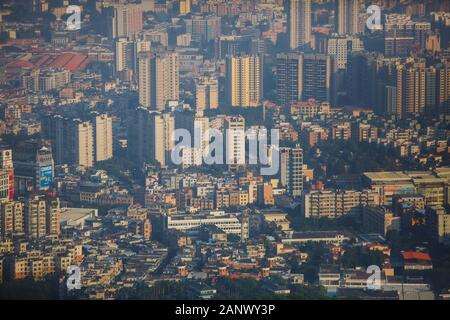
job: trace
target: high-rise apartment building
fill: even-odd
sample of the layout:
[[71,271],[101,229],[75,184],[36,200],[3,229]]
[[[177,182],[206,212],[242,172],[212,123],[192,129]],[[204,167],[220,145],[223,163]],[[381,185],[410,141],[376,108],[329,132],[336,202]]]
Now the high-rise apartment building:
[[357,132],[358,132],[357,136],[358,142],[367,142],[371,143],[372,142],[376,142],[378,138],[378,128],[369,124],[361,123],[357,125]]
[[14,200],[14,170],[12,154],[12,149],[0,149],[0,200]]
[[284,148],[280,149],[280,179],[281,183],[286,189],[287,193],[291,196],[296,197],[301,196],[303,189],[303,151],[299,145],[294,148]]
[[335,0],[335,31],[340,35],[354,35],[360,33],[361,31],[359,27],[359,15],[362,3],[361,4],[361,0]]
[[311,44],[311,0],[288,0],[286,3],[287,7],[288,21],[288,25],[289,45],[291,50],[294,50],[305,45]]
[[170,152],[174,148],[175,142],[173,136],[175,129],[175,118],[170,114],[163,114],[140,107],[134,111],[132,116],[129,119],[130,123],[129,128],[129,158],[138,163],[158,163],[162,166],[167,166],[170,162]]
[[44,237],[48,235],[59,236],[60,203],[58,198],[52,199],[46,199],[36,196],[25,201],[24,210],[24,223],[26,236],[36,239]]
[[450,239],[450,214],[446,213],[445,207],[440,206],[430,206],[426,208],[426,221],[427,227],[429,234],[433,240],[441,243],[444,242],[448,242]]
[[94,138],[93,133],[94,131],[92,123],[88,121],[82,121],[78,119],[74,119],[71,125],[71,136],[73,140],[73,155],[74,157],[72,161],[78,166],[91,167],[94,165]]
[[318,54],[305,54],[303,58],[303,82],[302,99],[305,101],[310,99],[314,99],[318,101],[330,101],[332,96],[332,79],[333,63],[330,55]]
[[[383,90],[390,82],[390,77],[387,72],[381,72],[381,70],[388,70],[387,64],[384,64],[383,60],[377,59],[376,55],[362,51],[356,52],[347,52],[347,69],[346,76],[347,96],[351,104],[355,106],[370,106],[376,110],[383,109],[387,103],[382,94],[377,94],[377,90]],[[377,88],[376,82],[379,82],[379,88]]]
[[290,107],[292,103],[299,101],[301,99],[303,87],[303,55],[296,53],[281,53],[277,55],[277,87],[276,85],[277,93],[277,100],[279,104],[286,107]]
[[424,113],[425,109],[425,69],[418,67],[418,68],[406,66],[400,66],[397,70],[397,81],[396,85],[397,89],[397,115],[403,117],[414,114]]
[[33,69],[35,70],[30,70],[21,75],[20,82],[21,80],[21,87],[31,92],[38,92],[39,90],[39,78],[40,70],[38,69]]
[[339,70],[346,70],[347,66],[348,55],[353,52],[359,52],[365,50],[362,42],[359,38],[351,36],[347,36],[345,37],[331,37],[328,41],[328,48],[327,53],[334,58],[334,67]]
[[24,73],[21,77],[21,86],[29,91],[36,92],[47,92],[64,87],[64,86],[70,82],[71,78],[71,72],[68,70],[60,68],[47,68],[40,70],[31,70]]
[[189,143],[189,147],[185,146],[182,151],[183,165],[185,167],[196,165],[201,165],[203,160],[203,156],[208,154],[209,140],[208,129],[209,131],[209,118],[201,116],[197,111],[196,113],[186,110],[175,112],[175,125],[176,129],[185,129],[191,134],[191,140]]
[[302,215],[306,218],[321,218],[325,217],[329,218],[333,218],[352,213],[362,213],[362,207],[368,205],[373,204],[373,192],[369,190],[358,191],[354,190],[344,190],[340,191],[332,190],[321,190],[319,191],[311,191],[302,195]]
[[437,108],[438,112],[446,114],[450,114],[450,62],[443,61],[435,67],[437,68],[436,73],[437,78],[436,81],[437,94],[436,96],[437,104]]
[[262,72],[262,57],[255,55],[251,56],[247,55],[241,56],[228,56],[226,63],[226,93],[228,105],[234,107],[254,107],[259,106],[262,98],[262,81],[263,77]]
[[363,208],[363,212],[362,217],[363,227],[366,232],[370,232],[377,233],[384,236],[390,231],[399,231],[401,225],[400,221],[400,217],[395,216],[389,208],[385,207],[367,206]]
[[[83,121],[79,119],[72,119],[63,117],[59,115],[50,116],[46,119],[44,128],[45,137],[52,141],[52,151],[55,164],[71,164],[88,167],[92,167],[96,161],[102,161],[111,159],[113,154],[112,125],[112,120],[111,116],[95,112],[91,114],[91,120]],[[51,175],[47,169],[43,169],[47,180]]]
[[277,55],[277,99],[279,104],[290,107],[293,103],[300,100],[305,101],[312,99],[321,102],[329,102],[332,97],[332,85],[333,63],[331,55],[319,54],[287,53],[289,54],[281,54]]
[[4,201],[0,203],[0,237],[7,237],[13,235],[18,235],[24,233],[24,224],[23,207],[23,203],[19,201]]
[[141,5],[137,4],[133,4],[117,4],[111,7],[106,10],[108,15],[108,31],[108,36],[113,39],[120,37],[126,37],[137,34],[143,30],[143,14]]
[[400,56],[400,57],[409,55],[410,51],[414,49],[424,49],[426,46],[426,40],[427,36],[431,31],[431,25],[429,22],[413,21],[410,16],[399,14],[390,14],[386,16],[386,20],[384,26],[384,37],[385,55],[388,57]]
[[264,41],[256,37],[249,35],[224,35],[217,38],[215,42],[215,57],[218,59],[224,59],[228,55],[236,56],[245,54],[250,55],[259,55],[264,54],[266,50]]
[[191,0],[180,0],[179,3],[179,15],[183,16],[184,15],[188,15],[191,11]]
[[174,117],[169,114],[155,114],[151,119],[151,129],[153,136],[152,144],[155,146],[152,148],[151,157],[162,165],[168,165],[170,157],[170,152],[174,147],[173,135],[175,128],[174,121]]
[[152,91],[152,82],[151,78],[152,74],[151,64],[152,54],[149,52],[144,52],[138,55],[138,75],[139,97],[139,105],[148,108],[152,107],[151,103]]
[[218,108],[219,92],[219,86],[217,78],[207,77],[202,77],[196,80],[196,111],[198,115],[203,115],[204,110],[210,110]]
[[128,38],[120,38],[116,40],[115,45],[115,73],[120,72],[132,68],[132,56],[130,48],[130,42],[126,39]]
[[257,196],[258,204],[264,206],[272,206],[276,203],[275,202],[273,195],[273,188],[271,184],[269,183],[264,183],[257,186]]
[[48,235],[59,236],[60,232],[60,212],[61,214],[60,202],[59,198],[54,198],[52,199],[47,199],[46,202],[46,234]]
[[185,20],[186,26],[186,32],[192,34],[192,41],[202,44],[203,43],[207,43],[215,39],[220,36],[221,32],[221,18],[217,16],[213,15],[195,15],[191,18]]
[[245,165],[245,118],[242,116],[230,116],[226,118],[224,124],[225,133],[225,137],[224,141],[225,145],[225,160],[227,164],[234,165]]
[[432,112],[436,110],[426,110],[429,109],[434,109],[436,104],[436,69],[432,68],[426,68],[425,63],[420,61],[418,62],[403,64],[397,66],[396,83],[396,100],[397,104],[396,111],[397,115],[404,118],[409,115],[418,114],[422,114],[428,111]]
[[46,204],[45,200],[38,197],[30,199],[25,202],[24,218],[25,226],[25,232],[28,237],[37,239],[45,236],[47,231],[46,226]]
[[384,25],[385,40],[384,38],[385,54],[387,56],[404,56],[408,55],[414,44],[414,24],[410,17],[403,15],[386,15],[386,21]]
[[139,76],[139,104],[144,107],[156,110],[164,110],[168,101],[173,100],[177,101],[179,98],[179,58],[177,53],[173,52],[168,52],[153,54],[146,52],[139,56],[138,64]]
[[115,72],[120,74],[120,72],[131,70],[133,71],[133,75],[138,73],[138,55],[142,52],[147,52],[151,50],[151,43],[150,41],[139,38],[130,37],[130,38],[121,37],[116,40],[115,45]]
[[93,121],[94,129],[95,161],[103,161],[111,159],[113,156],[113,146],[112,123],[112,117],[106,114],[99,115],[98,113],[94,115]]

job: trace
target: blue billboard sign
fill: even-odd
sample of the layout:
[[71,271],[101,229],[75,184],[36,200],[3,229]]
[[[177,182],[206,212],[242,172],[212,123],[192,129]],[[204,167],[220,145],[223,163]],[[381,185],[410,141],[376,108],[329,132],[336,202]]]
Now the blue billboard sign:
[[53,174],[52,165],[46,165],[48,166],[44,166],[40,167],[39,172],[39,186],[42,188],[46,187],[50,187],[52,184]]

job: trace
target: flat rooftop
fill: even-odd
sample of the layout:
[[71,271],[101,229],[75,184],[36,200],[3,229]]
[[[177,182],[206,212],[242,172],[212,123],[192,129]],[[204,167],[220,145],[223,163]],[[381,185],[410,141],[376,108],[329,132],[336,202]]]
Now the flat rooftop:
[[409,182],[411,181],[411,177],[404,173],[399,171],[393,171],[391,172],[368,172],[364,173],[364,177],[365,176],[373,182]]
[[341,235],[345,237],[349,237],[353,236],[349,232],[345,231],[306,231],[304,232],[294,232],[292,236],[293,239],[299,239],[320,238],[334,238]]
[[423,177],[419,178],[414,178],[413,180],[414,184],[431,184],[435,183],[438,184],[442,184],[447,182],[447,179],[445,178],[441,178],[435,177],[430,175],[430,176]]
[[77,222],[75,221],[93,216],[97,216],[98,215],[98,211],[97,209],[89,208],[62,208],[61,211],[60,218],[60,222],[61,224],[65,224],[70,221]]

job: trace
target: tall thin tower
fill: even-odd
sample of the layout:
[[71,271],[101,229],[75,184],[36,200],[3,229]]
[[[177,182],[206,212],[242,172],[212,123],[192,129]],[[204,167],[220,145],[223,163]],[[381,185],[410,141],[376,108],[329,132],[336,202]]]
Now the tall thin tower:
[[288,25],[289,43],[290,49],[294,50],[300,47],[311,43],[311,0],[288,0],[287,3]]
[[361,0],[335,0],[335,31],[340,35],[354,35],[360,33],[359,22],[359,13],[361,6]]

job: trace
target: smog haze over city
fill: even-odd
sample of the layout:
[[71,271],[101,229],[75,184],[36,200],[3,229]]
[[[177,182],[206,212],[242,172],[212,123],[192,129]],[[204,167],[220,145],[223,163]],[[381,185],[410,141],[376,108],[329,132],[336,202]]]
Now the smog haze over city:
[[0,0],[0,300],[154,300],[175,301],[169,311],[172,316],[229,317],[235,315],[272,316],[284,308],[271,300],[450,300],[450,1],[418,0]]

